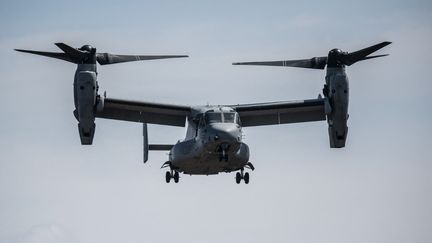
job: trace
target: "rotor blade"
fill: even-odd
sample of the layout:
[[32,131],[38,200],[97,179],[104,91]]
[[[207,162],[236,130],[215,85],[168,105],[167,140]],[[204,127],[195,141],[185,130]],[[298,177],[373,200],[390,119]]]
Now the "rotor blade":
[[16,51],[20,52],[29,53],[37,55],[45,56],[47,57],[59,59],[74,63],[76,63],[73,59],[66,54],[65,53],[47,52],[37,51],[29,50],[17,49],[13,49]]
[[[368,55],[392,43],[387,41],[359,50],[351,53],[349,53],[343,57],[342,62],[343,60],[344,64],[349,66],[359,61],[369,59],[374,57],[365,58],[368,56]],[[380,56],[375,56],[378,57]]]
[[360,60],[360,61],[369,59],[381,57],[387,56],[390,54],[384,54],[380,55],[368,56]]
[[274,66],[278,66],[299,67],[303,68],[320,69],[324,69],[325,66],[327,62],[327,57],[313,57],[315,58],[307,59],[295,60],[275,61],[253,62],[241,62],[233,63],[233,65],[259,65]]
[[73,59],[78,60],[82,59],[86,57],[86,53],[83,52],[66,44],[62,43],[56,43],[54,44],[58,47],[69,56]]
[[97,53],[97,60],[100,65],[104,65],[111,64],[127,62],[135,61],[150,60],[159,59],[174,58],[178,58],[189,57],[186,55],[118,55],[107,53]]

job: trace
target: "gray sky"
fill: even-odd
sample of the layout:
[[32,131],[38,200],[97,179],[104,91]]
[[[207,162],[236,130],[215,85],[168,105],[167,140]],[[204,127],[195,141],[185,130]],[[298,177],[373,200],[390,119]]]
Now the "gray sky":
[[[0,242],[48,243],[55,242],[294,242],[432,242],[432,129],[430,63],[432,52],[432,5],[430,1],[130,1],[33,1],[0,1],[0,110]],[[348,70],[351,89],[349,131],[346,149],[329,149],[326,122],[295,124],[244,129],[256,170],[251,173],[251,184],[236,185],[233,173],[214,176],[182,176],[180,184],[165,184],[161,164],[167,160],[167,154],[160,152],[151,153],[149,163],[142,165],[142,133],[140,124],[97,119],[94,146],[81,146],[73,111],[72,83],[75,66],[66,62],[13,52],[13,48],[57,51],[53,43],[64,42],[77,47],[88,43],[97,47],[98,51],[122,54],[189,54],[190,59],[160,60],[99,67],[99,84],[109,97],[182,104],[229,104],[315,98],[322,89],[325,75],[324,71],[270,67],[242,67],[230,65],[235,61],[292,59],[326,55],[334,47],[352,51],[386,40],[394,42],[381,52],[391,56],[352,65]],[[156,143],[173,143],[185,135],[184,129],[151,125],[149,129],[150,141]]]

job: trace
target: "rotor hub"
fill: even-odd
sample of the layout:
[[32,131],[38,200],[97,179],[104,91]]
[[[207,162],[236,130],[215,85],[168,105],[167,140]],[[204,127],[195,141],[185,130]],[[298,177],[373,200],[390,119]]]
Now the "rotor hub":
[[343,52],[343,51],[337,48],[333,49],[328,53],[327,63],[328,67],[344,67],[344,64],[343,59],[347,54],[347,52]]
[[92,51],[96,49],[90,45],[84,45],[80,48],[78,49],[82,51],[92,52]]

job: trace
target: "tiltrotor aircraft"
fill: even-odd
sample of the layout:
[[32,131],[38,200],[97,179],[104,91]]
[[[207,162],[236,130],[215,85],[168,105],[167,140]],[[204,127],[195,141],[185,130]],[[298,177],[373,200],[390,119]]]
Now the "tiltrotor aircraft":
[[[77,64],[74,81],[74,97],[75,109],[73,113],[78,122],[79,136],[83,145],[92,145],[95,130],[95,118],[104,118],[143,123],[144,149],[144,163],[148,160],[148,150],[169,150],[169,160],[163,164],[161,168],[169,168],[165,177],[167,184],[172,179],[177,183],[179,179],[179,173],[194,175],[208,175],[236,171],[236,183],[238,184],[243,180],[248,185],[250,177],[248,172],[244,172],[245,167],[254,171],[254,166],[249,161],[249,148],[242,140],[242,127],[270,125],[327,120],[330,144],[330,148],[341,148],[345,146],[348,129],[347,125],[349,92],[347,75],[344,68],[362,60],[385,56],[381,55],[368,56],[374,52],[390,44],[392,42],[383,42],[351,53],[343,52],[338,49],[331,50],[327,56],[301,60],[232,63],[236,65],[254,65],[285,66],[318,69],[323,69],[327,66],[323,96],[319,95],[316,99],[235,105],[213,106],[186,106],[144,102],[107,98],[98,94],[98,88],[96,62],[102,65],[133,61],[169,58],[188,57],[179,55],[175,56],[147,56],[115,55],[107,53],[97,53],[94,47],[87,45],[77,49],[71,47],[63,43],[55,43],[63,52],[55,53],[16,49],[17,51],[35,54],[60,59]],[[187,121],[188,126],[185,139],[173,145],[149,144],[147,133],[147,124],[154,124],[184,127]]]

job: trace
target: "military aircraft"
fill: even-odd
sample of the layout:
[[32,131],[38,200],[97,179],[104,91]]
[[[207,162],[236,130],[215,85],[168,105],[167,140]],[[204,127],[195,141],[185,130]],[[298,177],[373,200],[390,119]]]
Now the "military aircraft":
[[[323,96],[319,95],[316,99],[233,105],[199,106],[187,106],[136,101],[108,98],[98,93],[99,88],[97,80],[96,62],[102,65],[133,61],[169,58],[188,57],[184,55],[159,56],[117,55],[106,53],[97,53],[95,48],[89,45],[76,49],[63,43],[55,43],[63,52],[58,53],[16,49],[16,51],[25,52],[60,59],[77,64],[74,81],[74,97],[75,109],[73,113],[78,122],[79,136],[83,145],[92,145],[95,129],[95,118],[111,119],[143,123],[143,155],[144,164],[148,159],[149,150],[169,151],[169,160],[163,164],[161,168],[169,168],[165,175],[165,179],[168,184],[172,178],[175,183],[179,183],[179,173],[194,175],[210,175],[225,172],[233,172],[237,171],[235,179],[238,185],[242,180],[248,185],[250,178],[249,173],[243,170],[248,169],[254,170],[254,166],[249,160],[249,148],[242,140],[242,128],[247,127],[327,120],[330,144],[330,148],[343,148],[347,139],[348,102],[349,95],[348,80],[344,66],[349,66],[359,61],[385,56],[381,55],[368,56],[374,52],[390,44],[392,42],[383,42],[351,53],[343,52],[338,49],[333,49],[325,56],[308,59],[279,61],[232,63],[236,65],[260,65],[297,67],[317,69],[323,69],[327,66]],[[185,127],[187,121],[188,126],[185,139],[174,144],[148,144],[147,124],[157,124],[161,125]]]

